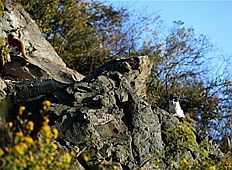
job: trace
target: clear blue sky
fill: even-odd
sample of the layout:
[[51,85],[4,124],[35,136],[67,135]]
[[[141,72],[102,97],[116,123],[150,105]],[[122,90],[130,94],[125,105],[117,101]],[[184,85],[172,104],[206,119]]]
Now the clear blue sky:
[[228,58],[232,58],[232,0],[222,1],[218,1],[214,0],[208,1],[197,0],[193,1],[187,0],[181,0],[177,1],[171,0],[167,1],[167,0],[160,1],[156,0],[101,0],[102,2],[106,2],[106,4],[111,4],[116,7],[122,6],[129,9],[130,11],[135,10],[139,13],[150,13],[155,12],[160,16],[166,26],[171,25],[173,21],[181,20],[188,26],[192,26],[198,34],[200,33],[208,36],[211,42],[215,44],[219,49],[223,51],[224,57]]

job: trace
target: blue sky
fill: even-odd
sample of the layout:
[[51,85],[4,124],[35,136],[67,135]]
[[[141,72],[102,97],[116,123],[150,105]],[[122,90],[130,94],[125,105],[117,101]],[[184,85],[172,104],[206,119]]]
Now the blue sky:
[[212,43],[217,47],[219,51],[223,53],[223,57],[232,59],[232,0],[222,1],[218,1],[214,0],[208,1],[197,0],[193,1],[187,0],[180,0],[178,1],[170,0],[169,1],[165,0],[161,1],[155,0],[102,0],[100,1],[108,3],[116,7],[122,6],[129,9],[131,11],[135,10],[139,13],[149,14],[153,12],[161,16],[161,18],[166,26],[171,26],[173,21],[177,21],[180,20],[184,22],[186,26],[191,26],[195,29],[196,33],[207,35]]

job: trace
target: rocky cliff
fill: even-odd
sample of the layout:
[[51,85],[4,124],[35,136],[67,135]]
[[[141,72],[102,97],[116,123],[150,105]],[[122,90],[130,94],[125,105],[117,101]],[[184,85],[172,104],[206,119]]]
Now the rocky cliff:
[[89,163],[88,167],[93,167],[103,160],[109,160],[119,163],[123,169],[131,169],[142,166],[145,166],[149,159],[146,155],[151,154],[155,155],[157,150],[162,151],[165,145],[162,138],[162,129],[167,129],[171,127],[175,127],[175,123],[179,120],[172,116],[167,112],[158,108],[152,108],[146,100],[145,89],[145,81],[150,72],[151,66],[151,60],[146,57],[136,57],[128,59],[115,60],[106,64],[97,70],[94,74],[87,76],[82,80],[69,85],[59,84],[49,80],[39,83],[31,81],[21,81],[8,83],[8,94],[14,104],[21,105],[25,105],[27,109],[35,113],[35,109],[43,100],[47,99],[51,101],[52,105],[49,113],[52,118],[53,127],[56,127],[60,133],[59,143],[67,148],[77,148],[78,152],[86,149],[86,140],[91,141],[91,148],[95,151],[90,155],[97,160]]
[[27,62],[21,57],[18,55],[11,55],[11,62],[7,63],[4,74],[14,79],[21,80],[27,79],[36,81],[48,79],[50,78],[63,83],[68,83],[81,80],[83,76],[74,70],[67,68],[65,64],[62,60],[57,54],[52,47],[46,40],[42,35],[38,27],[35,23],[24,10],[19,4],[11,3],[10,2],[5,5],[3,16],[0,19],[0,39],[4,40],[7,36],[7,33],[11,30],[15,28],[20,28],[21,32],[21,38],[25,45],[26,51],[29,58]]
[[[0,109],[1,129],[1,144],[5,143],[9,140],[4,132],[5,118],[9,119],[16,111],[19,105],[25,105],[28,110],[33,113],[38,112],[41,102],[46,99],[52,102],[51,108],[49,112],[51,119],[51,125],[59,130],[60,135],[56,142],[67,149],[73,148],[79,153],[88,150],[91,154],[92,159],[87,164],[80,161],[85,169],[94,168],[103,160],[109,160],[114,162],[122,169],[135,169],[139,167],[143,167],[147,169],[155,169],[149,165],[149,154],[157,155],[157,151],[162,151],[167,144],[164,133],[167,129],[176,127],[179,120],[167,112],[155,106],[151,107],[146,98],[146,80],[151,71],[152,61],[146,56],[111,61],[102,66],[91,75],[84,77],[77,72],[68,68],[41,34],[37,26],[24,10],[18,5],[9,3],[5,8],[3,16],[0,19],[0,36],[3,40],[6,36],[6,32],[16,27],[23,28],[23,41],[25,42],[27,53],[29,57],[28,61],[23,60],[20,56],[11,54],[11,62],[7,63],[5,72],[0,81],[0,87],[1,105]],[[186,149],[186,153],[192,159],[192,154]],[[168,166],[164,164],[160,167],[167,170]]]
[[[57,54],[54,50],[50,44],[42,35],[38,27],[35,23],[25,11],[21,5],[8,1],[3,4],[5,4],[3,14],[0,18],[0,40],[6,43],[7,33],[11,30],[15,28],[20,28],[22,36],[21,38],[26,48],[26,52],[29,59],[30,60],[26,61],[17,53],[10,52],[10,59],[11,61],[5,64],[4,68],[1,67],[0,80],[0,132],[4,131],[5,119],[8,112],[8,108],[10,108],[14,105],[18,105],[17,102],[19,99],[10,97],[17,91],[25,91],[29,90],[26,95],[20,97],[26,102],[33,100],[35,98],[34,95],[40,97],[45,95],[50,94],[50,86],[57,89],[73,82],[81,80],[84,76],[78,73],[77,71],[69,69],[62,60]],[[1,140],[4,138],[0,138],[0,143],[5,143]],[[0,135],[6,137],[3,132]],[[33,87],[28,90],[27,86]],[[13,103],[8,101],[12,99]]]

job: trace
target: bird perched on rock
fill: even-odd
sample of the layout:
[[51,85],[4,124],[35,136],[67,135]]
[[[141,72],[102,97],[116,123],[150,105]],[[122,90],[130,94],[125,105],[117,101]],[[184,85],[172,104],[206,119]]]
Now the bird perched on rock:
[[172,115],[175,116],[179,118],[184,118],[185,116],[183,111],[177,98],[178,97],[174,97],[173,95],[170,95],[169,104],[169,112],[174,114]]

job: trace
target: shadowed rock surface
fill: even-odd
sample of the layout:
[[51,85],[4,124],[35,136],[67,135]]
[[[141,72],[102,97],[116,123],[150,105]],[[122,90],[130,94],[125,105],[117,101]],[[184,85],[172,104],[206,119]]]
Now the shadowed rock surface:
[[[158,117],[159,111],[153,112],[144,95],[141,91],[144,91],[142,84],[144,85],[146,77],[150,71],[151,61],[146,57],[135,57],[135,58],[111,61],[111,62],[98,69],[95,74],[88,76],[80,82],[75,83],[67,89],[68,93],[74,96],[74,105],[70,109],[63,113],[62,117],[56,121],[55,125],[60,131],[61,137],[70,142],[76,145],[82,145],[87,137],[90,138],[94,147],[97,150],[98,160],[109,159],[114,159],[114,161],[119,162],[125,167],[132,168],[136,165],[143,165],[147,160],[147,155],[150,153],[155,153],[156,150],[162,150],[163,146],[161,135],[161,125]],[[139,88],[135,85],[139,83],[141,88]],[[56,109],[56,103],[54,106],[54,112]]]
[[[52,103],[50,114],[53,118],[53,126],[59,129],[60,135],[60,144],[68,147],[75,146],[82,150],[86,148],[86,140],[91,141],[91,145],[95,151],[92,155],[97,161],[92,163],[92,167],[101,160],[111,160],[120,163],[123,168],[132,169],[145,164],[148,162],[147,154],[154,154],[158,150],[162,150],[164,146],[161,134],[162,117],[169,114],[158,108],[153,110],[146,100],[145,89],[145,81],[151,70],[151,60],[147,57],[134,57],[134,58],[111,61],[100,68],[93,74],[85,77],[82,81],[69,85],[59,83],[52,80],[48,80],[42,83],[36,83],[29,81],[18,82],[7,86],[11,89],[9,93],[13,102],[17,103],[17,105],[24,104],[29,110],[34,107],[37,103],[41,103],[42,99],[49,99]],[[170,116],[169,119],[176,119]]]

